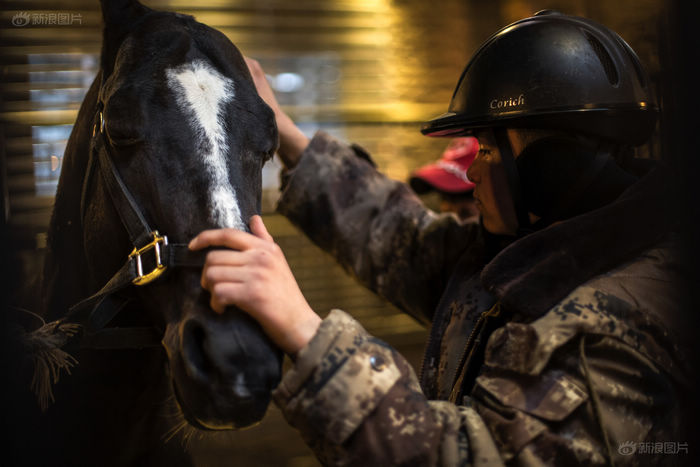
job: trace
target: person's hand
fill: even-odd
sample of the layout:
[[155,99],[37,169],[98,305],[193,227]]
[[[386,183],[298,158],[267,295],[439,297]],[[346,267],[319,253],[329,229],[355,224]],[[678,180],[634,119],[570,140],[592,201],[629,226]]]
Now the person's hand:
[[283,113],[270,86],[265,73],[258,61],[249,57],[245,56],[244,59],[253,79],[256,88],[260,96],[272,109],[276,115],[279,113]]
[[280,146],[278,150],[278,154],[286,167],[291,168],[297,164],[302,153],[309,143],[309,140],[284,111],[280,107],[268,82],[263,69],[257,61],[248,57],[244,57],[259,95],[272,109],[274,112],[280,138]]
[[223,246],[233,250],[214,250],[208,253],[202,274],[201,283],[211,294],[210,305],[215,312],[223,314],[227,306],[234,305],[248,313],[259,322],[272,341],[288,354],[294,355],[310,341],[322,320],[311,308],[303,296],[281,250],[267,231],[260,216],[251,217],[250,226],[252,234],[234,229],[207,230],[200,233],[189,244],[189,249],[196,250],[213,246]]

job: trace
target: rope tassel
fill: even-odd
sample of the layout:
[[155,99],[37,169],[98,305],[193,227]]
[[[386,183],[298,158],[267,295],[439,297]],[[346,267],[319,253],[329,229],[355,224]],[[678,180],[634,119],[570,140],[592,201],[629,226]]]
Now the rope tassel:
[[44,325],[37,329],[23,336],[23,343],[32,359],[34,370],[30,387],[36,397],[42,411],[46,411],[50,404],[55,401],[52,386],[58,382],[63,370],[70,375],[70,369],[79,363],[72,355],[62,349],[68,340],[79,332],[81,325],[73,323],[63,323],[56,321]]

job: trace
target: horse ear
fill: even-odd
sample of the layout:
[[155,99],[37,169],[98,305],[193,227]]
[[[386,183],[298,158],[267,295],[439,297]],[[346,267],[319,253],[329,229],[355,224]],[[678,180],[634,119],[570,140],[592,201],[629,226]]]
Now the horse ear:
[[134,21],[151,9],[146,7],[136,0],[100,0],[101,7],[105,28],[114,30],[121,29],[127,30]]
[[139,18],[152,10],[135,0],[100,0],[101,7],[104,24],[103,37],[102,59],[103,77],[105,78],[111,74],[113,64],[118,50],[124,38]]

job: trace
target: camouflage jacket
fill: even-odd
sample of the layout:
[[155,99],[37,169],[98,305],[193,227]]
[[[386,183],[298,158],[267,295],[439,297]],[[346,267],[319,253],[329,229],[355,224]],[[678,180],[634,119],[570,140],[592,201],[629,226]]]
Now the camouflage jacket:
[[274,392],[274,400],[325,465],[580,465],[681,463],[689,448],[682,431],[680,413],[687,376],[677,323],[682,306],[675,286],[679,281],[672,237],[658,216],[652,221],[638,205],[655,200],[644,185],[659,186],[645,177],[612,205],[518,239],[488,262],[480,227],[428,211],[405,185],[380,175],[366,152],[319,132],[312,140],[297,167],[286,175],[278,209],[320,246],[334,255],[360,282],[431,327],[420,382],[410,365],[391,347],[368,334],[357,322],[340,310],[332,311]]

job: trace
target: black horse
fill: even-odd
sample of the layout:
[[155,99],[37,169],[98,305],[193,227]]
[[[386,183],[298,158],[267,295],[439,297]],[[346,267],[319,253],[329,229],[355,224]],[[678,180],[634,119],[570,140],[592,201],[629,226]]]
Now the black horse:
[[233,308],[218,316],[208,308],[209,298],[200,286],[201,260],[188,255],[186,243],[201,230],[219,227],[247,228],[247,220],[261,209],[261,168],[277,148],[277,132],[271,109],[259,98],[241,53],[224,35],[182,14],[155,11],[131,0],[102,0],[104,28],[101,67],[82,104],[65,153],[49,232],[43,289],[45,318],[83,323],[82,339],[71,339],[67,347],[79,364],[54,387],[55,401],[31,427],[31,451],[25,461],[51,465],[186,465],[191,462],[182,443],[168,440],[187,422],[198,429],[214,430],[235,429],[251,425],[263,417],[270,400],[270,391],[279,383],[282,357],[247,314]]

